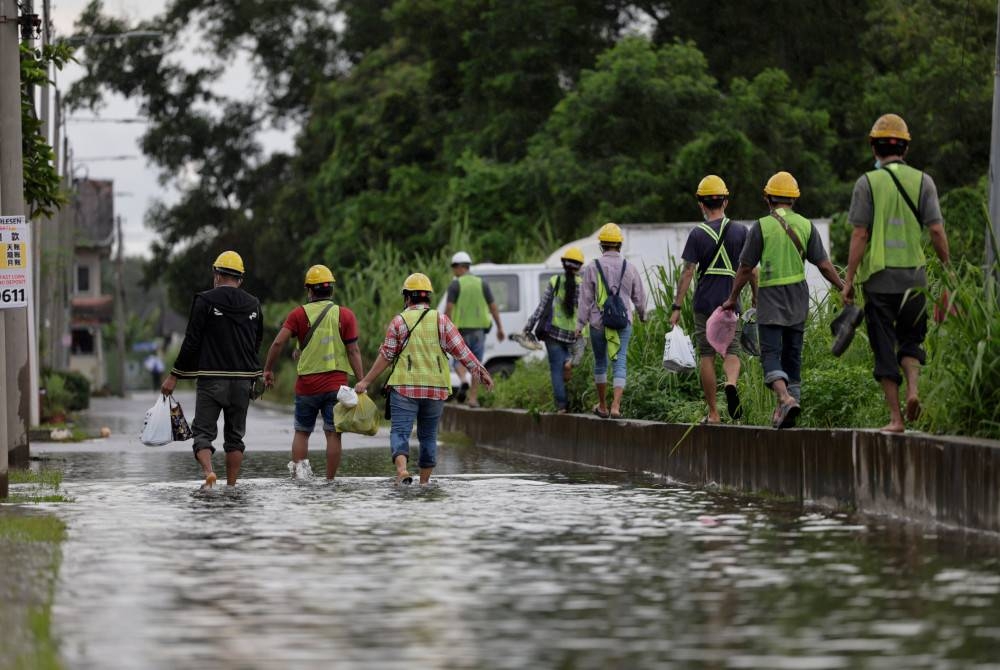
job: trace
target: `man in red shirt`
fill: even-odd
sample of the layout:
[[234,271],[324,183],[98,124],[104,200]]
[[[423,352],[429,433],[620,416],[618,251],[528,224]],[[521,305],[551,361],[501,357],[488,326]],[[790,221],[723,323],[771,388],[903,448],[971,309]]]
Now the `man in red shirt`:
[[292,336],[296,337],[300,354],[297,359],[297,378],[295,388],[295,412],[291,467],[294,476],[307,476],[311,471],[308,465],[308,440],[314,429],[318,412],[322,414],[327,447],[326,478],[331,481],[335,476],[341,459],[342,441],[334,425],[333,410],[340,387],[348,383],[348,368],[359,380],[363,375],[362,357],[358,345],[358,327],[356,317],[350,309],[333,303],[332,297],[335,280],[331,271],[325,265],[314,265],[307,271],[305,281],[309,301],[291,311],[269,349],[264,369],[264,382],[267,387],[274,386],[273,368],[285,345]]

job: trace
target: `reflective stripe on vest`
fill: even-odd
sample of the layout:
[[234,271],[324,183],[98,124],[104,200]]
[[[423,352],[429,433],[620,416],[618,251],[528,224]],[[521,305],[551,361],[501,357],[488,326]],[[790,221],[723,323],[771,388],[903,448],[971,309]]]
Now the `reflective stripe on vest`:
[[[561,280],[565,277],[561,275],[556,275],[550,278],[549,282],[554,291],[553,297],[552,314],[552,326],[567,332],[574,332],[576,327],[576,308],[572,313],[567,314],[563,305],[566,292],[566,283]],[[575,274],[575,280],[578,292],[582,279],[579,274]]]
[[[711,260],[708,265],[708,269],[702,274],[706,275],[714,275],[731,277],[735,277],[735,271],[733,267],[724,243],[719,246],[719,251]],[[726,230],[729,222],[729,218],[723,218],[719,232],[714,231],[707,223],[701,222],[698,227],[704,231],[712,240],[714,244],[718,245],[720,234]],[[720,268],[717,264],[721,258],[722,265]]]
[[[769,214],[759,221],[763,239],[763,246],[760,264],[759,287],[777,286],[797,283],[805,280],[805,261],[779,221]],[[778,213],[798,236],[804,250],[808,249],[808,244],[811,233],[811,224],[809,220],[790,210],[779,207]]]
[[[334,304],[321,321],[313,334],[309,343],[301,353],[297,363],[297,375],[304,375],[328,372],[337,370],[347,372],[347,352],[339,331],[340,306]],[[303,304],[308,322],[311,326],[330,302],[325,300]]]
[[[410,333],[407,344],[400,354],[388,383],[391,386],[412,386],[431,387],[451,389],[450,371],[447,357],[440,344],[439,329],[439,316],[436,310],[430,309],[421,321],[420,317],[424,310],[420,308],[412,308],[404,311],[401,315]],[[419,319],[420,323],[413,328]]]
[[[862,283],[872,275],[886,268],[913,268],[922,267],[927,264],[922,247],[920,223],[903,198],[891,177],[883,168],[866,173],[871,188],[873,207],[873,218],[870,236],[857,276],[858,283]],[[885,169],[892,170],[914,203],[919,203],[923,173],[904,164],[895,162],[887,165]]]
[[476,328],[489,328],[491,321],[490,313],[483,289],[483,278],[467,273],[457,279],[459,286],[459,294],[453,312],[453,322],[459,329]]

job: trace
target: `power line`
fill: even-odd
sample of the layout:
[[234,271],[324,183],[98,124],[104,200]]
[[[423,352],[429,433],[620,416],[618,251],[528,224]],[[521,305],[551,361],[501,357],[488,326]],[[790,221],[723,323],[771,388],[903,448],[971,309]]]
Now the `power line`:
[[89,117],[71,116],[66,118],[66,122],[83,123],[119,123],[123,124],[142,123],[146,123],[149,121],[148,117]]
[[74,158],[74,161],[80,163],[104,161],[114,161],[137,160],[141,157],[135,155],[119,155],[115,156],[103,156]]

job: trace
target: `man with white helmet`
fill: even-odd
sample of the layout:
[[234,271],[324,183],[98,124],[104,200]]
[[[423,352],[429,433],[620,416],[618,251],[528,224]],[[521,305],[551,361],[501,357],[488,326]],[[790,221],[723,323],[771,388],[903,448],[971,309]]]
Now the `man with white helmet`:
[[387,383],[391,390],[387,399],[391,421],[390,441],[391,457],[397,471],[396,484],[410,484],[413,480],[408,470],[409,440],[415,421],[420,449],[418,465],[421,485],[427,484],[436,462],[437,434],[444,403],[451,391],[447,354],[454,356],[468,368],[473,376],[492,389],[493,383],[491,376],[465,343],[458,330],[449,318],[430,307],[433,289],[430,279],[424,273],[412,273],[403,283],[404,310],[393,318],[389,325],[378,355],[367,375],[355,385],[357,393],[365,393],[370,385],[383,371],[393,366]]
[[203,488],[211,488],[217,479],[212,466],[213,442],[217,436],[217,424],[220,413],[224,415],[224,441],[227,481],[230,486],[235,486],[243,459],[246,418],[254,380],[262,374],[258,354],[263,336],[263,319],[259,299],[240,288],[245,272],[243,260],[236,251],[223,251],[213,263],[213,289],[196,294],[192,304],[184,340],[171,372],[161,386],[163,395],[172,395],[178,378],[198,379],[195,415],[192,425],[194,456],[202,467],[205,478]]
[[264,383],[268,388],[274,384],[274,367],[286,343],[294,336],[298,344],[297,375],[295,387],[295,410],[291,468],[295,476],[306,477],[311,471],[308,462],[308,441],[315,427],[317,414],[322,414],[326,445],[326,479],[334,480],[341,458],[342,440],[334,425],[333,410],[340,387],[348,384],[347,372],[352,370],[356,380],[363,376],[362,358],[358,344],[359,331],[356,317],[351,310],[333,301],[335,278],[327,265],[314,265],[307,270],[304,282],[309,301],[290,312],[269,349],[264,368]]
[[864,312],[870,344],[875,358],[874,377],[882,386],[891,420],[882,430],[888,432],[904,432],[904,417],[900,407],[899,386],[906,377],[905,420],[916,421],[921,411],[918,388],[919,371],[926,358],[922,345],[927,333],[926,298],[921,290],[927,286],[926,260],[923,251],[922,230],[927,230],[936,254],[944,266],[949,266],[950,254],[935,183],[929,175],[907,165],[904,160],[911,137],[905,121],[896,114],[885,114],[876,120],[868,136],[876,167],[856,180],[848,216],[853,227],[843,297],[846,303],[854,302],[854,283],[863,284],[865,300]]
[[[486,335],[491,325],[491,316],[497,327],[497,339],[502,342],[506,337],[502,326],[499,311],[488,283],[470,272],[472,260],[468,252],[460,251],[452,256],[451,267],[455,278],[448,287],[446,309],[446,315],[454,322],[467,345],[479,361],[483,361]],[[465,367],[459,364],[456,369],[462,384],[460,399],[468,388],[468,406],[478,408],[478,379],[473,375],[469,384]]]

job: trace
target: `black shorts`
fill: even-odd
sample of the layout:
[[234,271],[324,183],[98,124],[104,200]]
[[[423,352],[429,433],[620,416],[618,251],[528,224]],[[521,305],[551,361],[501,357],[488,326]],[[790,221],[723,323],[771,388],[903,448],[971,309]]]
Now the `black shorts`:
[[890,294],[865,291],[864,311],[868,336],[875,360],[874,376],[876,380],[889,379],[901,385],[900,360],[905,357],[912,357],[922,365],[927,357],[922,345],[927,333],[926,295],[918,288],[905,293]]

